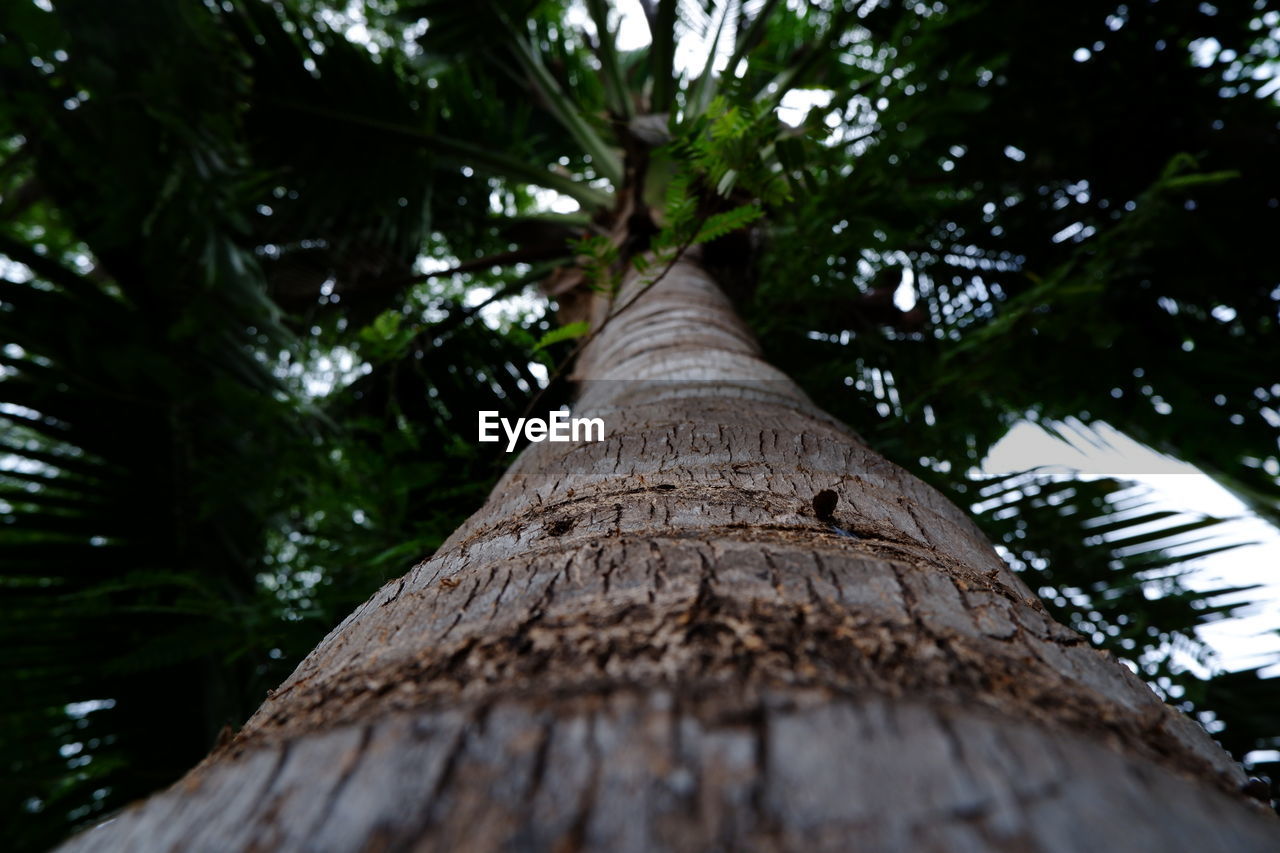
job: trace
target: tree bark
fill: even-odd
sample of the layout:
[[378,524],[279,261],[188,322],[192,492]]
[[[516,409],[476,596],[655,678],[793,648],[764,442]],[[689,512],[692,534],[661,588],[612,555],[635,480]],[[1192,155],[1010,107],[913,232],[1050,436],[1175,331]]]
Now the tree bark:
[[835,850],[1256,851],[1280,849],[1278,821],[1240,793],[1245,775],[1197,724],[1165,705],[1132,672],[1053,620],[964,514],[930,487],[878,456],[761,358],[757,344],[691,252],[651,289],[629,279],[616,303],[641,298],[611,320],[578,360],[579,416],[604,418],[608,437],[600,443],[535,443],[510,467],[485,504],[433,557],[378,592],[330,633],[234,738],[175,786],[72,840],[65,850]]

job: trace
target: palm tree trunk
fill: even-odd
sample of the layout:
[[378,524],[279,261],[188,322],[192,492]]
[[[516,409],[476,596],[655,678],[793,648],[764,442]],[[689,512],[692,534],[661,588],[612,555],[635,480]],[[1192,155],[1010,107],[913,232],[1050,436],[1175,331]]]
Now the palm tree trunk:
[[602,417],[608,428],[602,443],[535,443],[513,464],[481,509],[430,559],[378,592],[331,633],[234,738],[174,787],[71,841],[71,850],[266,850],[727,849],[1259,851],[1280,846],[1277,822],[1239,793],[1246,777],[1198,725],[1164,704],[1130,671],[1054,621],[962,512],[929,487],[879,456],[761,359],[754,340],[691,253],[650,289],[632,278],[617,300],[640,299],[610,321],[578,360],[579,416]]

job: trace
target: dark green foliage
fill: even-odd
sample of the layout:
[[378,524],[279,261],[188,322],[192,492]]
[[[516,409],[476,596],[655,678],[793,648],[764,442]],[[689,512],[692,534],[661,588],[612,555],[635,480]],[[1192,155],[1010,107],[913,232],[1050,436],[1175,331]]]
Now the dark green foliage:
[[[560,364],[580,328],[541,317],[531,286],[573,255],[598,288],[609,289],[625,262],[699,242],[777,362],[827,408],[966,506],[1061,619],[1131,663],[1171,700],[1200,715],[1236,755],[1280,744],[1278,682],[1252,671],[1201,678],[1185,661],[1208,660],[1195,626],[1229,615],[1232,591],[1191,589],[1188,559],[1230,543],[1193,545],[1217,520],[1159,513],[1123,483],[1028,473],[990,482],[964,476],[1015,421],[1107,423],[1216,477],[1272,522],[1280,522],[1275,353],[1280,260],[1270,244],[1280,229],[1280,111],[1249,74],[1278,53],[1275,4],[836,4],[653,4],[654,44],[628,54],[600,42],[609,4],[589,3],[596,43],[567,21],[564,2],[364,3],[373,50],[344,36],[346,3],[58,0],[52,13],[20,0],[0,8],[0,257],[0,485],[1,811],[11,847],[43,849],[74,827],[178,777],[356,604],[430,552],[478,505],[508,460],[498,447],[473,442],[477,409],[520,417],[538,389],[537,362]],[[654,112],[675,139],[645,153],[653,228],[638,245],[616,246],[606,220],[622,173],[611,147],[640,151],[624,122]],[[719,31],[733,75],[674,70],[676,35]],[[773,111],[793,86],[822,87],[832,99],[793,128]],[[540,212],[534,187],[553,188],[583,204],[577,215]],[[479,304],[523,294],[525,307],[501,323],[482,323]],[[1214,36],[1222,50],[1205,66],[1190,61],[1191,41]],[[561,404],[570,390],[555,382],[539,404]]]
[[1244,590],[1233,588],[1193,591],[1183,584],[1192,560],[1237,546],[1235,542],[1188,549],[1191,534],[1208,531],[1222,520],[1152,508],[1142,490],[1110,479],[1062,479],[1034,471],[1009,477],[975,481],[956,486],[954,490],[968,497],[992,539],[1004,549],[1006,559],[1020,571],[1056,617],[1129,663],[1171,698],[1180,698],[1200,680],[1174,657],[1191,654],[1204,664],[1204,650],[1193,640],[1195,625],[1229,614],[1233,607],[1214,603]]
[[[487,208],[489,192],[453,172],[437,184],[427,179],[427,150],[397,134],[367,133],[360,121],[410,122],[412,92],[397,69],[315,28],[323,53],[302,43],[302,26],[255,3],[215,16],[197,6],[135,2],[127,5],[58,4],[65,21],[33,9],[5,45],[0,72],[10,108],[0,115],[7,146],[4,198],[27,186],[34,200],[0,231],[0,253],[27,269],[6,266],[0,288],[0,358],[6,407],[0,415],[0,584],[6,694],[0,705],[5,843],[40,850],[77,823],[123,805],[170,781],[200,758],[224,726],[237,726],[321,635],[380,583],[431,551],[481,499],[497,463],[456,438],[474,425],[416,410],[406,402],[438,394],[437,413],[521,408],[532,385],[524,350],[466,319],[432,338],[429,328],[385,352],[354,336],[366,317],[403,297],[428,226],[425,202],[432,190],[470,194],[477,208]],[[368,349],[374,369],[326,413],[306,400],[298,373],[338,340]],[[495,228],[446,211],[435,223],[458,223],[455,252],[506,249]],[[318,299],[325,280],[342,280],[331,298]],[[523,374],[502,382],[504,357]],[[316,59],[315,77],[301,63]]]
[[[0,303],[4,395],[0,585],[4,590],[3,805],[13,844],[43,846],[65,832],[65,819],[79,820],[125,803],[166,781],[202,754],[222,726],[242,719],[244,706],[276,678],[261,634],[268,617],[255,571],[289,489],[285,467],[263,466],[262,458],[286,459],[310,440],[309,415],[254,351],[293,344],[262,291],[253,255],[241,248],[252,179],[240,166],[236,130],[240,83],[226,36],[203,11],[172,6],[146,17],[136,2],[107,13],[100,5],[67,3],[75,27],[30,30],[32,41],[4,44],[1,85],[15,106],[0,119],[20,161],[7,180],[39,188],[24,216],[0,233],[3,254],[30,272],[7,267]],[[137,40],[113,38],[117,13],[137,23]],[[191,101],[206,105],[197,115],[185,109]]]

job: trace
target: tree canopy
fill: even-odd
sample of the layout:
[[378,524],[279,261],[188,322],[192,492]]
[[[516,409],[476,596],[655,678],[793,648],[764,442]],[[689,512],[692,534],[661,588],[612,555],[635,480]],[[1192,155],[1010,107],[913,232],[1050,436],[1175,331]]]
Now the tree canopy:
[[1196,626],[1232,615],[1241,590],[1193,590],[1184,580],[1197,559],[1232,543],[1198,542],[1219,520],[1155,508],[1128,483],[1030,472],[983,480],[976,467],[1011,425],[1027,418],[1056,431],[1107,424],[1214,477],[1269,523],[1280,525],[1278,337],[1280,198],[1280,4],[1156,2],[1047,4],[892,0],[651,0],[639,4],[646,38],[620,38],[619,8],[602,0],[364,1],[18,0],[0,10],[0,582],[5,693],[0,700],[0,806],[18,844],[36,849],[174,779],[253,709],[325,632],[379,585],[430,553],[481,501],[508,457],[473,438],[478,409],[517,417],[536,397],[554,407],[572,394],[559,369],[576,348],[571,303],[582,272],[598,288],[629,263],[697,241],[777,365],[878,449],[966,506],[1055,615],[1130,664],[1170,700],[1197,714],[1235,755],[1280,747],[1280,682],[1252,671],[1203,675],[1186,658],[1214,665]]

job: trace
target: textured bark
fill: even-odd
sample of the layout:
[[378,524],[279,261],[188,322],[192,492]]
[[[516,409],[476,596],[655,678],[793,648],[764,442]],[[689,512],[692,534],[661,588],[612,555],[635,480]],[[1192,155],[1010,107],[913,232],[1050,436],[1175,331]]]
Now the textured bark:
[[[611,322],[580,358],[578,414],[606,420],[606,442],[535,445],[519,457],[485,504],[432,558],[381,590],[330,634],[233,739],[179,784],[71,841],[72,850],[864,849],[869,850],[1271,850],[1280,848],[1278,822],[1240,793],[1245,775],[1196,724],[1162,703],[1134,674],[1053,620],[961,511],[908,473],[879,457],[759,357],[757,345],[712,282],[687,260]],[[619,300],[640,292],[631,280]]]

